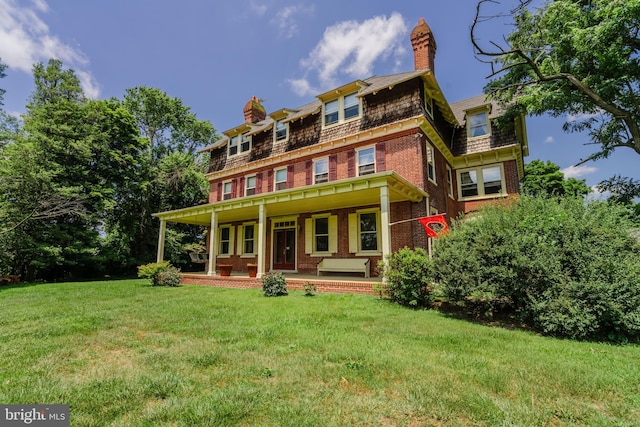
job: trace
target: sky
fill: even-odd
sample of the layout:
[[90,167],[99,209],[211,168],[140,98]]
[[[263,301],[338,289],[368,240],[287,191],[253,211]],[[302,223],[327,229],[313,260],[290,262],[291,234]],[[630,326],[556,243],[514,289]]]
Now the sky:
[[[321,2],[313,0],[120,0],[98,1],[76,0],[0,0],[0,60],[8,66],[0,87],[6,90],[3,109],[14,115],[22,114],[33,88],[32,66],[56,57],[75,71],[87,96],[94,99],[123,98],[126,89],[138,86],[154,87],[182,100],[198,118],[210,121],[219,133],[243,123],[242,107],[253,96],[262,99],[267,112],[302,106],[324,91],[358,79],[413,70],[413,54],[408,36],[421,17],[429,24],[436,40],[435,76],[448,102],[454,102],[481,94],[492,69],[474,57],[469,31],[475,12],[476,0],[325,0]],[[571,117],[543,117],[528,117],[527,124],[530,154],[525,160],[549,160],[559,165],[567,177],[584,178],[590,187],[616,174],[640,179],[640,156],[629,149],[620,149],[609,158],[573,167],[595,150],[586,134],[562,132],[562,124]],[[500,40],[510,30],[505,24],[485,23],[478,31],[482,41]],[[515,0],[502,0],[502,5],[507,8]]]

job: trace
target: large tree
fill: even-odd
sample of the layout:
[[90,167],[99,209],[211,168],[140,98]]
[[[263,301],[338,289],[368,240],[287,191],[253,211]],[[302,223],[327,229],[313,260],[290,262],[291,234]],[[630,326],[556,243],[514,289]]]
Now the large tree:
[[585,180],[579,180],[573,177],[566,179],[559,166],[550,161],[533,160],[525,165],[525,173],[521,185],[522,192],[532,196],[554,196],[558,197],[565,196],[582,196],[588,194],[591,190],[586,184]]
[[[501,10],[500,2],[493,0],[481,0],[477,5],[477,13],[471,29],[471,37],[477,56],[492,64],[491,82],[485,88],[486,93],[508,106],[508,116],[524,113],[536,115],[569,116],[564,129],[570,131],[589,131],[591,142],[599,148],[584,161],[607,157],[618,147],[630,148],[640,155],[640,0],[547,0],[541,7],[533,8],[534,0],[519,0],[519,5],[510,11]],[[513,30],[502,41],[488,40],[482,35],[494,21],[506,17],[513,22]],[[490,10],[497,5],[499,9]]]

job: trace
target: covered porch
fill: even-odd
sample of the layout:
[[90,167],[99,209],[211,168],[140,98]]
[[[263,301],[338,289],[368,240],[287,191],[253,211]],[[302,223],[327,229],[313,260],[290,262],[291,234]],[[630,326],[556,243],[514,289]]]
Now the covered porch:
[[[303,258],[300,249],[298,254],[294,253],[293,268],[282,269],[273,261],[277,243],[274,233],[274,228],[282,218],[289,218],[295,239],[303,231],[304,220],[297,218],[317,212],[327,212],[373,206],[379,211],[379,226],[377,231],[379,244],[377,251],[372,254],[379,259],[392,252],[392,220],[405,218],[391,219],[391,204],[398,202],[420,203],[428,197],[425,192],[392,171],[388,171],[358,177],[237,198],[183,209],[153,214],[160,219],[157,259],[160,263],[163,259],[167,223],[182,223],[204,226],[209,228],[205,271],[199,274],[185,273],[185,283],[204,282],[206,278],[220,278],[216,266],[228,262],[230,256],[219,256],[219,227],[224,224],[240,224],[244,221],[253,221],[255,225],[255,263],[257,267],[257,276],[254,280],[260,279],[267,271],[278,271],[291,274],[298,273],[299,258]],[[245,277],[232,276],[224,279],[231,285],[240,280],[237,284],[250,285],[241,281],[249,279],[244,272]],[[292,283],[316,280],[316,276],[291,278]],[[347,276],[348,280],[339,281],[358,283],[357,277]],[[324,283],[334,278],[324,276],[318,279]],[[347,239],[344,228],[338,239]],[[377,279],[367,279],[367,283],[375,283]],[[369,254],[356,254],[364,257]]]

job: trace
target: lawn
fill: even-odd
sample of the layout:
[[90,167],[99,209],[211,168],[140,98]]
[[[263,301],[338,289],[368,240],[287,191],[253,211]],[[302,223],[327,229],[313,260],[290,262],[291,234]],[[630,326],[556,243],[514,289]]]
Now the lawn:
[[265,298],[260,291],[188,286],[176,288],[152,287],[139,280],[11,286],[0,288],[0,403],[68,403],[71,408],[71,426],[189,426],[212,425],[284,426],[561,425],[638,425],[640,421],[640,346],[623,346],[552,339],[525,332],[478,325],[430,311],[413,311],[386,303],[373,296],[322,294],[307,298],[301,290],[279,298]]

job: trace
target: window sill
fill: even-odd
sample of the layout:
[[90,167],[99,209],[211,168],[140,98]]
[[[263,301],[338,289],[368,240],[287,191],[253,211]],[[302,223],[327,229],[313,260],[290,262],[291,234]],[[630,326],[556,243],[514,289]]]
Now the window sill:
[[360,256],[364,257],[371,256],[382,256],[382,252],[376,251],[362,251],[354,253],[356,256]]
[[307,254],[311,257],[330,257],[334,255],[333,253],[327,252],[314,252],[310,254]]
[[323,124],[322,125],[321,130],[329,129],[340,125],[345,124],[361,119],[363,117],[360,115],[344,120],[340,120],[337,122],[332,123],[327,125]]
[[239,257],[242,258],[254,258],[258,255],[256,254],[243,254]]
[[229,254],[219,254],[221,255],[217,255],[216,258],[219,259],[223,258],[226,259],[231,258],[231,255]]
[[499,194],[486,195],[478,196],[462,197],[458,199],[458,201],[465,202],[470,201],[485,200],[489,199],[506,198],[510,195],[505,193],[501,193]]
[[490,133],[482,135],[473,137],[467,137],[467,141],[474,141],[484,139],[491,137],[491,133]]

